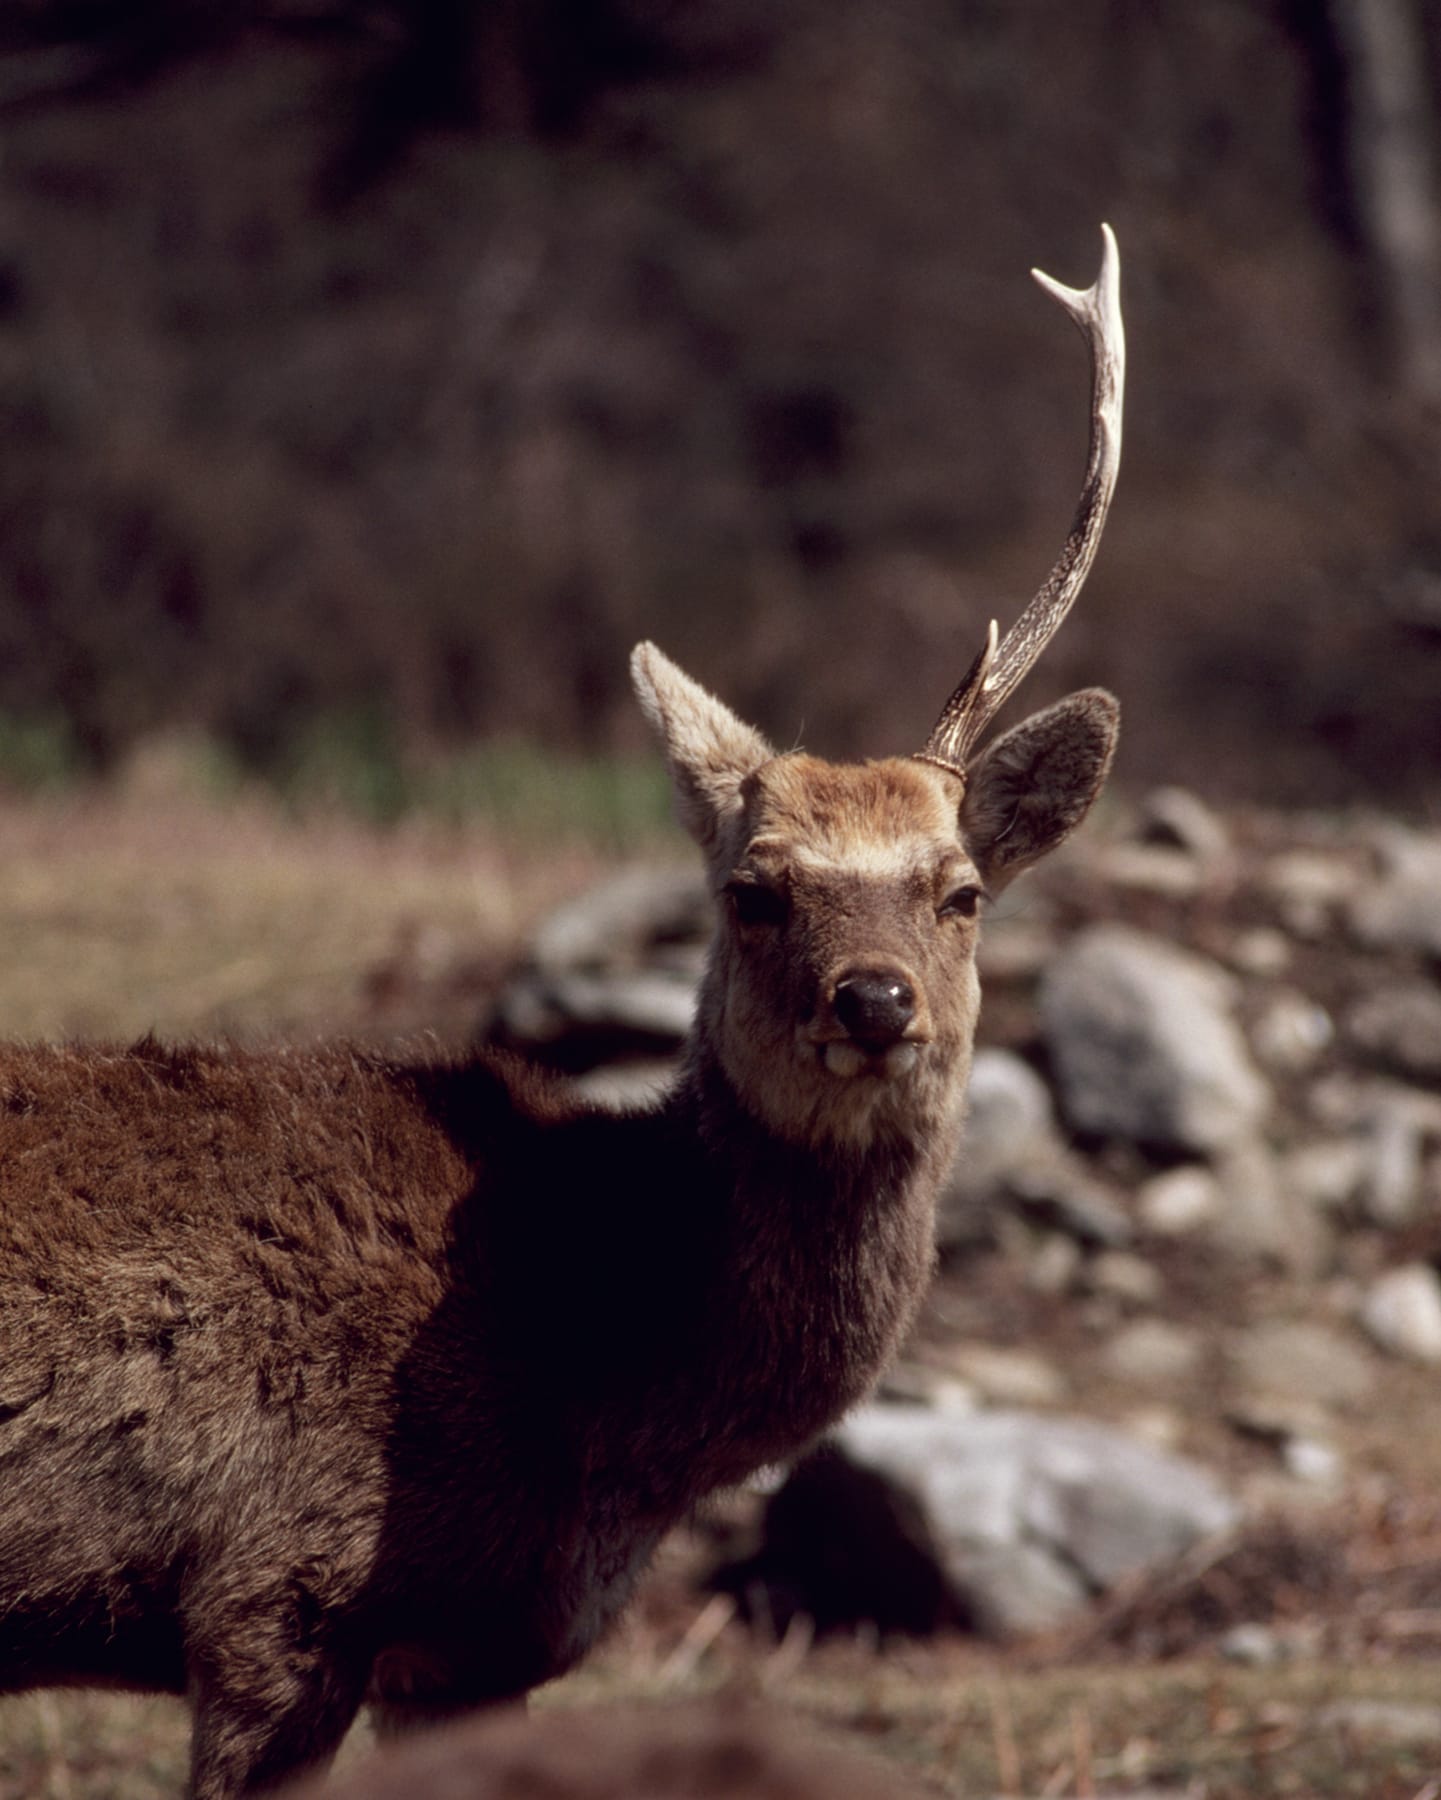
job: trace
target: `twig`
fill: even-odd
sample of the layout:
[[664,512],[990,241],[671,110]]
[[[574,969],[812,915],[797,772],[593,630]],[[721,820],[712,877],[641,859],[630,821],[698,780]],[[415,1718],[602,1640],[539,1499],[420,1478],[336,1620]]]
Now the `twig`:
[[690,1677],[700,1659],[712,1645],[735,1616],[737,1609],[734,1597],[718,1593],[712,1597],[692,1621],[679,1643],[661,1667],[658,1678],[662,1686],[680,1685]]

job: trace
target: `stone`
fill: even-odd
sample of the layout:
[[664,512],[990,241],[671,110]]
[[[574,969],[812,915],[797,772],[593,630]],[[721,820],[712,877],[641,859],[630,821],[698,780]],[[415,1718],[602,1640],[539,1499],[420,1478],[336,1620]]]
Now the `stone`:
[[1284,1184],[1276,1158],[1264,1143],[1253,1140],[1230,1147],[1217,1159],[1217,1175],[1221,1196],[1219,1211],[1206,1227],[1206,1238],[1230,1255],[1264,1260],[1294,1273],[1313,1274],[1323,1268],[1332,1242],[1324,1217]]
[[1316,1402],[1342,1410],[1363,1405],[1373,1394],[1376,1376],[1374,1364],[1363,1349],[1326,1326],[1301,1320],[1270,1320],[1251,1325],[1236,1336],[1226,1350],[1234,1378],[1247,1396]]
[[581,1067],[622,1056],[664,1054],[679,1049],[688,1032],[695,1013],[696,995],[691,981],[657,970],[547,972],[538,969],[522,972],[501,995],[492,1032],[504,1044],[542,1054],[564,1045],[565,1066]]
[[647,1108],[672,1084],[678,1071],[678,1064],[671,1061],[646,1060],[630,1063],[604,1064],[573,1079],[574,1090],[587,1100],[610,1111],[623,1112]]
[[1044,1408],[1061,1404],[1067,1396],[1068,1385],[1063,1375],[1046,1359],[1033,1352],[983,1344],[971,1344],[954,1347],[947,1358],[950,1368],[988,1404]]
[[1279,853],[1268,859],[1261,872],[1261,886],[1270,895],[1288,931],[1298,938],[1313,940],[1327,935],[1358,884],[1357,872],[1347,860],[1320,851],[1297,849]]
[[1255,926],[1239,930],[1231,942],[1228,959],[1233,967],[1245,974],[1271,978],[1280,977],[1290,965],[1293,957],[1292,943],[1284,932],[1271,927]]
[[1165,1292],[1165,1282],[1156,1267],[1142,1257],[1126,1251],[1108,1250],[1095,1255],[1086,1266],[1086,1282],[1091,1291],[1105,1295],[1133,1306],[1152,1306],[1160,1302]]
[[1202,862],[1219,863],[1231,854],[1232,844],[1229,832],[1221,817],[1196,794],[1178,786],[1166,786],[1154,790],[1142,801],[1138,833],[1144,842],[1175,847],[1185,851]]
[[1298,990],[1286,988],[1278,991],[1269,998],[1252,1023],[1250,1037],[1258,1057],[1269,1067],[1283,1073],[1298,1074],[1311,1067],[1335,1037],[1334,1026],[1327,1010]]
[[1184,1164],[1153,1177],[1142,1184],[1137,1194],[1137,1213],[1144,1228],[1159,1235],[1169,1237],[1183,1236],[1209,1225],[1219,1213],[1222,1202],[1220,1185],[1214,1174],[1202,1164]]
[[1105,1373],[1128,1384],[1145,1388],[1174,1386],[1186,1382],[1197,1373],[1205,1353],[1204,1340],[1196,1330],[1161,1319],[1141,1319],[1119,1328],[1102,1350],[1098,1361]]
[[[1387,986],[1371,991],[1350,1008],[1344,1020],[1348,1038],[1374,1064],[1404,1077],[1426,1082],[1441,1080],[1441,991],[1426,983]],[[1441,891],[1434,902],[1441,910]]]
[[942,1247],[953,1247],[982,1235],[982,1223],[1018,1172],[1046,1166],[1062,1153],[1049,1091],[1039,1075],[1021,1058],[1006,1050],[983,1048],[975,1052],[969,1085],[967,1123],[953,1169],[938,1202],[937,1238]]
[[1387,1271],[1370,1285],[1363,1299],[1359,1316],[1364,1329],[1379,1346],[1402,1359],[1428,1364],[1441,1363],[1441,1279],[1429,1264],[1411,1263]]
[[1412,832],[1399,826],[1388,826],[1377,843],[1382,866],[1379,876],[1363,885],[1350,903],[1350,921],[1357,936],[1365,943],[1390,948],[1418,950],[1433,957],[1441,957],[1441,853],[1441,833]]
[[646,961],[657,946],[685,943],[703,944],[709,938],[713,917],[712,903],[702,876],[690,868],[634,865],[589,888],[583,894],[551,910],[538,924],[530,945],[530,959],[536,968],[552,972],[582,969],[611,969]]
[[841,1427],[837,1438],[845,1454],[902,1485],[920,1501],[949,1579],[972,1615],[1005,1632],[1060,1623],[1098,1592],[1179,1556],[1199,1538],[1224,1531],[1238,1522],[1239,1508],[1204,1469],[1090,1421],[998,1412],[945,1421],[918,1408],[863,1407]]
[[1411,1106],[1384,1096],[1377,1096],[1362,1133],[1363,1171],[1358,1190],[1363,1212],[1374,1223],[1388,1229],[1411,1222],[1419,1210],[1423,1175],[1423,1123]]
[[1298,1145],[1284,1153],[1279,1162],[1280,1179],[1284,1187],[1308,1205],[1326,1212],[1336,1213],[1352,1201],[1360,1191],[1367,1172],[1366,1146],[1358,1136],[1318,1138]]
[[1271,1104],[1268,1087],[1254,1066],[1231,1013],[1232,983],[1217,966],[1152,936],[1123,926],[1099,925],[1084,930],[1052,963],[1041,982],[1039,998],[1042,1023],[1066,1118],[1079,1132],[1127,1139],[1158,1148],[1208,1154],[1249,1137]]

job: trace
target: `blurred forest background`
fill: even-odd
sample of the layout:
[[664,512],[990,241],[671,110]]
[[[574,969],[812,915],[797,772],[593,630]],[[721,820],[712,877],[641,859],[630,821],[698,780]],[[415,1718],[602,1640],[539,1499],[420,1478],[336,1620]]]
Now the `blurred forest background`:
[[1441,767],[1441,149],[1441,7],[1432,0],[1021,0],[10,0],[0,15],[0,767],[11,781],[122,767],[139,746],[182,733],[270,776],[329,743],[421,768],[482,737],[625,754],[643,738],[624,680],[628,646],[650,634],[783,742],[844,754],[918,745],[994,612],[1004,626],[1040,580],[1064,537],[1084,461],[1087,375],[1080,341],[1024,273],[1033,262],[1076,286],[1093,279],[1104,217],[1121,240],[1132,361],[1127,446],[1116,510],[1089,592],[1026,690],[1031,704],[1088,680],[1117,688],[1127,708],[1124,780],[1178,779],[1230,797],[1332,805],[1367,797],[1435,816]]

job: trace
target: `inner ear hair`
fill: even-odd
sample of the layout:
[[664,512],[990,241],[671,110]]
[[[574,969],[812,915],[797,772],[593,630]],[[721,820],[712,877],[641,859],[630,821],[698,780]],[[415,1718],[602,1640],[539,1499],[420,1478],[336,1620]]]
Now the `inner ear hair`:
[[1119,705],[1112,695],[1098,688],[1079,691],[1020,723],[989,746],[967,772],[967,785],[960,816],[966,845],[989,890],[994,893],[1058,845],[1082,822],[1104,783],[1114,755],[1119,729]]

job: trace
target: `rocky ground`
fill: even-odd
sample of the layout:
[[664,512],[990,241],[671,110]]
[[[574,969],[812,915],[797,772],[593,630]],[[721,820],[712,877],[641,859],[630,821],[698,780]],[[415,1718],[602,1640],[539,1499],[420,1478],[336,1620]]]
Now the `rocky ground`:
[[[793,1617],[897,1627],[942,1623],[1016,1642],[1174,1654],[1204,1646],[1256,1661],[1327,1650],[1386,1655],[1441,1651],[1441,1527],[1433,1423],[1441,1342],[1441,835],[1376,816],[1219,814],[1173,788],[1112,813],[1003,899],[983,928],[984,1009],[967,1141],[942,1209],[940,1273],[922,1319],[877,1403],[767,1508],[736,1506],[694,1554],[741,1608],[781,1632]],[[688,1018],[706,924],[706,896],[688,871],[632,868],[540,922],[527,960],[500,992],[488,1030],[619,1101],[656,1084]]]

